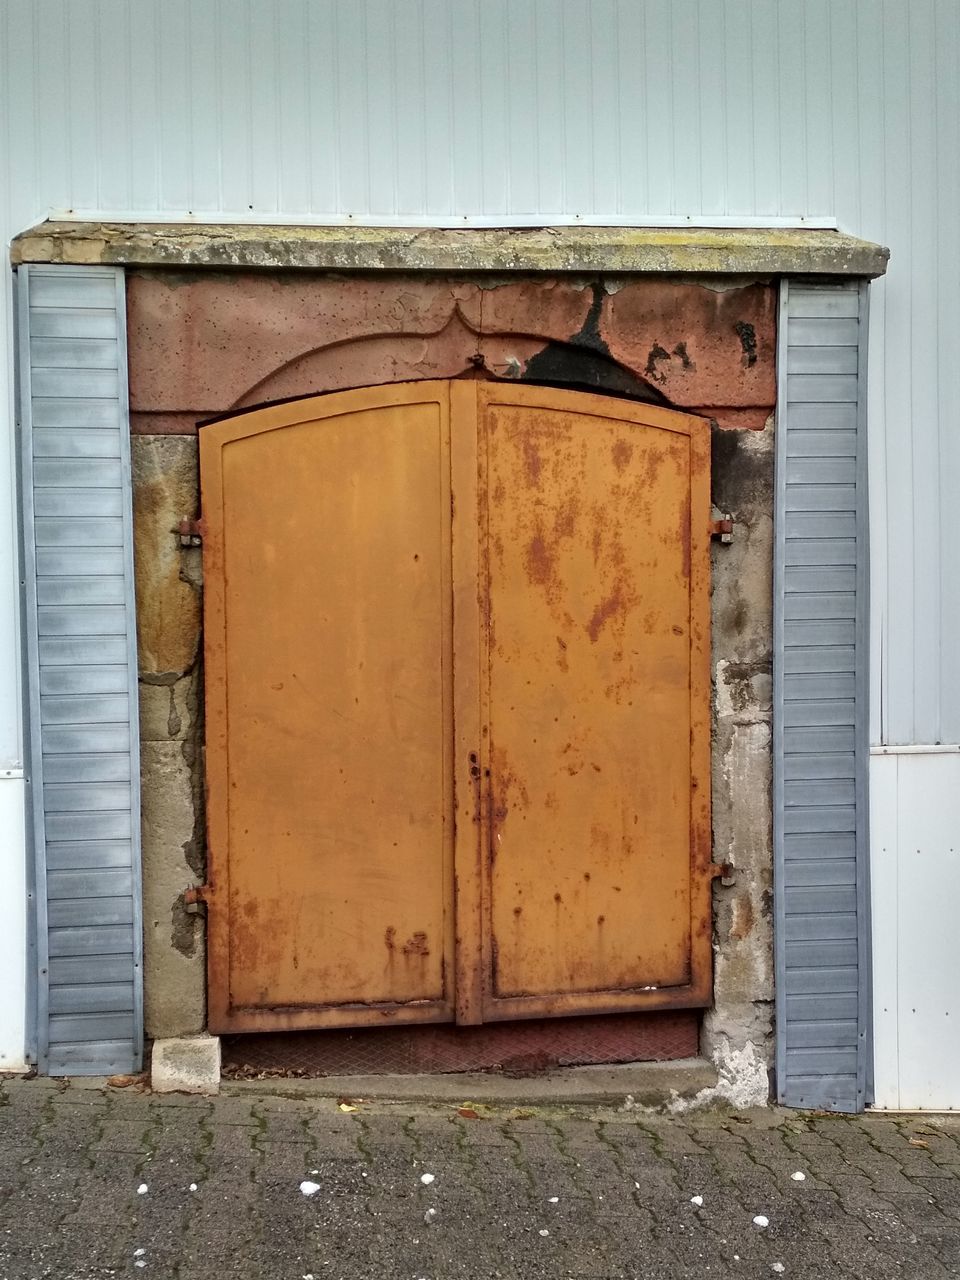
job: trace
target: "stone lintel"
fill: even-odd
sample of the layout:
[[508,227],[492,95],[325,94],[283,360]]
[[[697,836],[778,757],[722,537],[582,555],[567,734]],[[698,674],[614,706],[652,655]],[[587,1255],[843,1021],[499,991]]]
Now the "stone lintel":
[[346,271],[351,270],[669,274],[674,275],[824,276],[874,278],[885,273],[890,250],[837,231],[784,228],[699,229],[695,228],[550,227],[526,229],[413,229],[360,226],[345,227],[188,224],[51,222],[45,222],[13,239],[11,250],[12,263],[58,263],[144,267]]

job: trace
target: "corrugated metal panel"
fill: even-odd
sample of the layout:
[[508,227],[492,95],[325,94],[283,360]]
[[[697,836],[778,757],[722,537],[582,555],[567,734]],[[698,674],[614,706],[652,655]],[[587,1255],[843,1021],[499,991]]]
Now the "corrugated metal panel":
[[[888,279],[875,291],[871,332],[872,487],[874,492],[873,739],[893,743],[960,741],[960,669],[952,659],[951,640],[960,630],[960,577],[954,573],[950,495],[960,486],[960,436],[947,428],[960,397],[960,364],[952,355],[960,310],[960,240],[954,230],[960,195],[960,9],[954,0],[830,4],[825,0],[608,0],[582,5],[560,0],[413,0],[399,8],[389,0],[277,0],[249,5],[158,0],[12,0],[0,7],[0,116],[9,112],[11,127],[0,131],[0,193],[0,240],[47,215],[457,225],[570,223],[826,223],[891,245]],[[8,613],[0,647],[0,748],[15,733],[12,617]]]
[[[778,1095],[785,1104],[853,1112],[863,1108],[868,1092],[867,881],[867,595],[865,379],[865,286],[817,287],[786,282],[782,285],[779,342],[780,391],[777,418],[777,518],[775,569],[774,716]],[[843,448],[838,450],[837,421],[842,421]]]
[[[31,759],[29,776],[36,870],[38,970],[37,1058],[43,1072],[99,1074],[139,1068],[142,1053],[137,690],[129,438],[126,422],[126,364],[123,273],[109,268],[23,267],[17,275],[21,358],[21,454]],[[48,533],[52,515],[61,529],[52,549]]]

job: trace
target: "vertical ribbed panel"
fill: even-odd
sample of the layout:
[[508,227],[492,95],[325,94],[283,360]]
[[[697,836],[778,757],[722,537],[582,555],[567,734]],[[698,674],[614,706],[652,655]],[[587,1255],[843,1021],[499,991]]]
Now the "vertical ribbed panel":
[[779,1101],[787,1105],[856,1112],[864,1107],[868,1082],[867,851],[868,692],[865,389],[864,344],[866,285],[811,286],[784,282],[781,293],[777,430],[777,497],[774,602],[774,805],[777,991],[777,1069]]
[[[891,743],[960,741],[960,665],[953,660],[952,638],[960,629],[960,576],[952,572],[951,496],[960,484],[960,433],[948,429],[960,390],[954,338],[960,326],[960,239],[955,232],[960,193],[960,7],[955,0],[878,1],[871,5],[813,0],[516,0],[259,0],[256,4],[201,0],[5,0],[0,15],[0,131],[0,241],[49,215],[336,223],[469,224],[837,222],[844,230],[891,246],[890,273],[874,292],[871,388],[875,499],[874,740]],[[0,662],[0,713],[9,703]],[[0,630],[0,659],[13,638]]]
[[36,872],[38,969],[37,1058],[41,1072],[99,1074],[139,1069],[142,1051],[137,679],[123,273],[112,268],[21,267],[17,279],[21,382],[21,450],[30,756],[28,774]]

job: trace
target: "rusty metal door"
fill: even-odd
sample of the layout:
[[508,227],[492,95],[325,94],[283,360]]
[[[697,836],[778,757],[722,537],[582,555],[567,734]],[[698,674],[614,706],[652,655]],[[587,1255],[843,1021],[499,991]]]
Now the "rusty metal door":
[[452,1015],[453,929],[449,397],[445,384],[372,389],[280,405],[203,427],[200,434],[204,545],[209,870],[208,921],[209,1026],[215,1030],[361,1025],[384,1021],[448,1021]]
[[[479,696],[480,837],[471,902],[475,941],[462,961],[458,1004],[462,1018],[496,1019],[704,1004],[710,999],[709,427],[701,418],[581,393],[499,384],[475,384],[479,486],[480,671]],[[457,865],[462,894],[467,869]]]
[[316,397],[217,422],[201,429],[207,704],[209,1025],[216,1031],[503,1019],[703,1004],[710,998],[709,637],[709,431],[703,420],[630,402],[532,387],[468,381],[403,384]]

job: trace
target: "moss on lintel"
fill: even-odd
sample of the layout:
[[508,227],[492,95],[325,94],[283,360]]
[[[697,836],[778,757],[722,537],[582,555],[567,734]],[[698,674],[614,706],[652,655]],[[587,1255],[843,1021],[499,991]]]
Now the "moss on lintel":
[[16,237],[10,250],[13,264],[30,263],[291,270],[394,270],[686,274],[690,275],[808,275],[877,277],[886,271],[888,249],[835,231],[796,229],[743,229],[562,227],[526,229],[405,229],[352,226],[344,227],[126,223],[46,222]]

